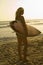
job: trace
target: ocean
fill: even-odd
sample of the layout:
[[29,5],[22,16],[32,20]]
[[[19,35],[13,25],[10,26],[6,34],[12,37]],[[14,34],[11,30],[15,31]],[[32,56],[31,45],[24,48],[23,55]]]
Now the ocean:
[[[0,38],[7,37],[16,37],[16,33],[9,27],[9,23],[1,23],[0,26]],[[27,23],[27,24],[32,26],[36,28],[41,31],[42,35],[43,33],[43,22],[31,22]]]

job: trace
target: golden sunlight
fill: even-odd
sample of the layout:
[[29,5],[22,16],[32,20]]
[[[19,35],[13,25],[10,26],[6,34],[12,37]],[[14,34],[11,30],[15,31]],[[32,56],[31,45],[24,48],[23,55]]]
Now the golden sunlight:
[[43,4],[43,0],[0,0],[0,21],[6,20],[4,21],[8,20],[6,21],[10,20],[14,20],[15,18],[15,13],[17,8],[19,7],[23,7],[24,9],[24,17],[27,19],[38,19],[36,18],[40,19],[38,18],[43,18],[43,7],[42,9]]

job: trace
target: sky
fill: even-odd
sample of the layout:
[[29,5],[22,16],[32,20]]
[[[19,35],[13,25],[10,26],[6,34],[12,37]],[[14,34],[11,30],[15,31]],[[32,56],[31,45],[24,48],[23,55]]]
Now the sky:
[[0,21],[10,21],[15,19],[15,14],[16,10],[20,7],[23,7],[24,9],[24,15],[22,15],[26,18],[24,19],[43,19],[43,0],[0,0]]

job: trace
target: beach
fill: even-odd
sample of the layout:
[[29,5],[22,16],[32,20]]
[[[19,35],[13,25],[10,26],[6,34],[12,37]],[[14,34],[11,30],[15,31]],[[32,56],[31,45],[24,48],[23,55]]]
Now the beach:
[[[18,45],[16,33],[9,27],[5,28],[0,28],[0,65],[15,65],[15,61],[16,62],[19,60],[18,51]],[[27,52],[27,58],[28,62],[32,65],[43,65],[43,31],[42,28],[39,28],[43,26],[36,27],[38,26],[36,25],[31,25],[34,26],[40,30],[42,33],[40,35],[33,37],[27,37],[28,45],[27,50],[26,54]],[[22,49],[23,49],[23,45],[22,44]],[[17,64],[18,63],[16,63],[16,64]],[[41,31],[41,30],[42,30],[42,31]],[[23,51],[23,50],[22,50],[22,51]]]
[[[0,48],[0,65],[13,65],[11,64],[15,65],[15,61],[16,62],[19,60],[18,51],[18,45],[17,38],[13,37],[9,37],[11,38],[8,37],[6,38],[1,38],[0,41],[0,45],[1,43]],[[43,35],[39,35],[39,36],[27,38],[28,42],[27,53],[26,51],[27,55],[27,58],[28,62],[32,65],[43,65]],[[23,49],[23,45],[22,48]],[[23,51],[24,50],[22,50],[22,51]],[[18,63],[16,63],[16,64],[17,64]]]

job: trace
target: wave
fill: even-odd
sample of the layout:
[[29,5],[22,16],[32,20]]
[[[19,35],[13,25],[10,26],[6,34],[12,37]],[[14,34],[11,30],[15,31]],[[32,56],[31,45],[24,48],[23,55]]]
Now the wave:
[[31,23],[29,24],[36,25],[43,25],[43,23]]
[[0,28],[2,28],[11,27],[9,25],[1,25]]
[[[10,27],[10,24],[0,24],[0,28],[3,28]],[[43,23],[39,22],[41,23],[30,23],[32,22],[26,24],[35,25],[43,25]]]

